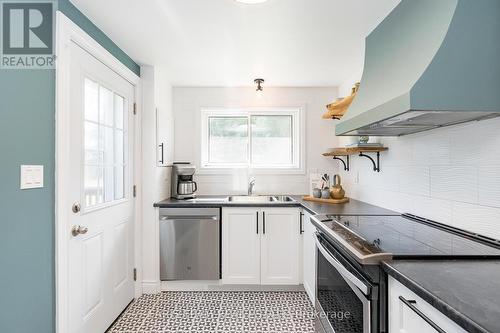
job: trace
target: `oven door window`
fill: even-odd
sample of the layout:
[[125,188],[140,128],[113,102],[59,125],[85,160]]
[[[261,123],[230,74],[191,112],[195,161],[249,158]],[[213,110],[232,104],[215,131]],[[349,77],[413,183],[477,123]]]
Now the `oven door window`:
[[369,325],[370,317],[370,302],[361,292],[357,287],[336,270],[318,249],[317,260],[317,299],[322,311],[320,320],[323,324],[324,328],[327,332],[344,333],[362,333],[370,331]]

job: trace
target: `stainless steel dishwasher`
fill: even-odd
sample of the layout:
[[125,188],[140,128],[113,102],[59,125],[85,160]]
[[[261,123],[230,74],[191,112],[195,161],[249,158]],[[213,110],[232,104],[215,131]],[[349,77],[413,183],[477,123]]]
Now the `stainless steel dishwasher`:
[[162,281],[171,280],[216,280],[220,278],[220,208],[160,208],[160,277]]

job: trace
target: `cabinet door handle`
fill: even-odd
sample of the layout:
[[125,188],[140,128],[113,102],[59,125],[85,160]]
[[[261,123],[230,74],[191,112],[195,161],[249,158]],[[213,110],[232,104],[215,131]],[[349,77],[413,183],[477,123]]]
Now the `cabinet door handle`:
[[259,213],[257,210],[256,215],[256,233],[259,234]]
[[162,143],[158,146],[161,148],[161,158],[159,162],[159,163],[163,164],[164,162],[164,143]]
[[267,233],[266,232],[266,224],[265,215],[265,211],[262,212],[263,218],[263,234]]
[[429,318],[415,306],[416,302],[415,300],[408,300],[403,297],[404,296],[399,296],[399,299],[414,312],[427,323],[434,329],[438,332],[441,333],[446,333],[446,331],[445,331],[441,328]]
[[303,215],[304,215],[301,211],[299,214],[300,221],[299,219],[300,223],[299,224],[299,230],[300,234],[303,234],[304,233],[303,226]]

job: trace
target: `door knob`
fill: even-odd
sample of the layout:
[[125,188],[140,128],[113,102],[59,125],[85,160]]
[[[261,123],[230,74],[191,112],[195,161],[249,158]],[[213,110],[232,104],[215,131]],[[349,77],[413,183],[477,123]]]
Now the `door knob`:
[[72,235],[76,237],[77,236],[81,234],[86,234],[88,232],[88,228],[84,226],[76,225],[74,226],[73,226],[71,231]]
[[80,212],[81,208],[81,206],[79,202],[75,202],[72,206],[72,210],[74,214],[75,212],[75,214]]

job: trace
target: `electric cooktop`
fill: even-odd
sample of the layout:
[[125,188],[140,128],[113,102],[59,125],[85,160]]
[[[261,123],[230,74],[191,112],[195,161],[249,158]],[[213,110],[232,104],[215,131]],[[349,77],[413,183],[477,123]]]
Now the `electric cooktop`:
[[383,260],[398,259],[408,259],[421,257],[452,258],[477,258],[500,257],[500,241],[472,233],[408,214],[404,214],[400,216],[351,216],[317,215],[312,217],[311,221],[324,233],[351,253],[357,261],[363,264],[376,264]]

